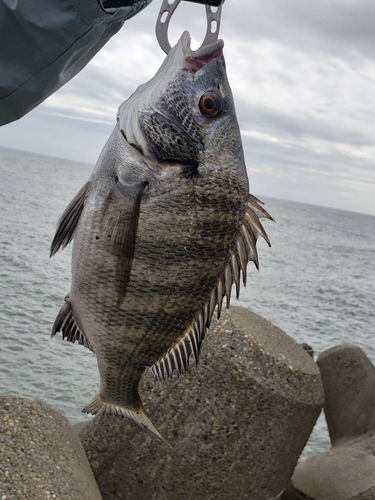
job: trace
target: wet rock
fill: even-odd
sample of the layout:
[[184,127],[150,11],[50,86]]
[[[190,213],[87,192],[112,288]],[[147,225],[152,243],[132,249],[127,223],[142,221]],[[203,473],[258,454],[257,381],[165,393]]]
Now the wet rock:
[[146,498],[173,500],[204,500],[249,498],[259,500],[277,499],[286,486],[320,411],[323,400],[323,391],[318,368],[306,351],[283,332],[264,319],[242,308],[233,308],[226,318],[210,328],[198,369],[170,382],[155,383],[149,373],[144,378],[141,389],[141,395],[150,416],[161,432],[166,435],[173,449],[128,422],[115,418],[96,417],[81,430],[80,435],[103,497],[107,500],[128,500]]
[[374,424],[375,404],[375,368],[360,348],[352,345],[341,345],[326,351],[319,356],[318,360],[325,392],[325,413],[333,446],[332,450],[312,457],[299,464],[294,472],[290,487],[282,500],[375,500],[375,428]]
[[44,404],[27,399],[14,396],[0,396],[0,498],[6,500],[98,500],[102,499],[82,446],[67,419],[54,410]]

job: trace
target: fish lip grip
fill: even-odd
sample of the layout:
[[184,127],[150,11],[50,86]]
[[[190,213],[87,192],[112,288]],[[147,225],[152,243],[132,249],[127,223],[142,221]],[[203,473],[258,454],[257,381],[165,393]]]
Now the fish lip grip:
[[217,7],[221,6],[224,2],[226,0],[186,0],[184,1],[189,1],[193,3],[196,3],[203,4],[215,7]]
[[[184,0],[205,5],[207,22],[207,29],[205,37],[201,47],[213,43],[218,39],[220,27],[222,5],[225,0]],[[168,54],[172,48],[168,39],[168,29],[171,18],[181,0],[163,0],[161,8],[158,17],[156,27],[156,34],[158,42],[163,51]],[[216,9],[214,12],[213,8]]]

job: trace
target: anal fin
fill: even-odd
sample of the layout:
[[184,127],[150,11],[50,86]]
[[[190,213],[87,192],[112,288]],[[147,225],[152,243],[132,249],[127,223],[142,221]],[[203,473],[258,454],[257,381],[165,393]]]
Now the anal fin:
[[89,349],[94,352],[93,348],[82,331],[78,326],[74,317],[72,306],[69,295],[65,296],[65,302],[58,314],[56,318],[52,328],[51,337],[55,335],[59,332],[63,333],[62,334],[62,338],[74,343],[78,341],[79,344],[83,345]]

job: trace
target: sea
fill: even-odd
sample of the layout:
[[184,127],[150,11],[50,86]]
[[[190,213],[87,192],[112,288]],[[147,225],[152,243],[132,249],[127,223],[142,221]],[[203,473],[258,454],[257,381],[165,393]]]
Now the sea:
[[[45,402],[61,412],[73,423],[89,418],[80,411],[92,398],[98,386],[98,377],[95,358],[86,348],[50,337],[51,326],[70,288],[70,270],[71,246],[49,260],[49,249],[56,223],[63,210],[91,174],[92,165],[8,149],[0,149],[0,393],[30,397]],[[249,263],[250,273],[247,288],[242,291],[241,299],[233,303],[250,309],[271,321],[300,343],[307,343],[313,347],[316,356],[330,347],[344,343],[359,345],[375,364],[375,217],[351,212],[268,198],[259,195],[276,221],[264,223],[272,243],[271,249],[261,240],[259,244],[260,273]],[[330,448],[329,436],[323,415],[319,419],[302,456],[307,457]]]

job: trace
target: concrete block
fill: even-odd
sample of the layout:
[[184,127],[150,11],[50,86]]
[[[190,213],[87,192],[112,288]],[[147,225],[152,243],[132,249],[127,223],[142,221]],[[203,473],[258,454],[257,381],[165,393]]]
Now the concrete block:
[[353,345],[341,345],[326,351],[320,355],[317,362],[320,367],[325,394],[325,412],[333,448],[328,452],[314,456],[299,464],[295,470],[290,486],[282,498],[288,500],[375,500],[375,432],[374,428],[375,400],[375,368],[360,348]]
[[74,433],[68,420],[56,411],[44,404],[24,398],[13,396],[0,396],[0,498],[6,500],[102,500],[83,448],[79,439]]
[[291,491],[284,493],[283,500],[297,500],[301,499],[318,500],[375,500],[375,457],[363,451],[345,446],[340,446],[329,451],[312,457],[299,464],[293,475]]
[[80,435],[103,497],[107,500],[133,500],[144,498],[159,500],[188,500],[241,499],[268,500],[278,498],[286,486],[301,452],[320,412],[323,401],[323,391],[318,368],[309,354],[282,331],[264,319],[242,308],[233,308],[225,319],[211,327],[204,345],[199,368],[171,382],[155,383],[149,374],[144,378],[141,393],[150,417],[168,439],[173,449],[128,422],[115,418],[96,417],[81,430]]
[[375,428],[375,367],[359,347],[352,345],[341,345],[332,348],[321,354],[317,360],[321,373],[325,393],[326,401],[324,410],[333,446],[341,440],[362,435]]

